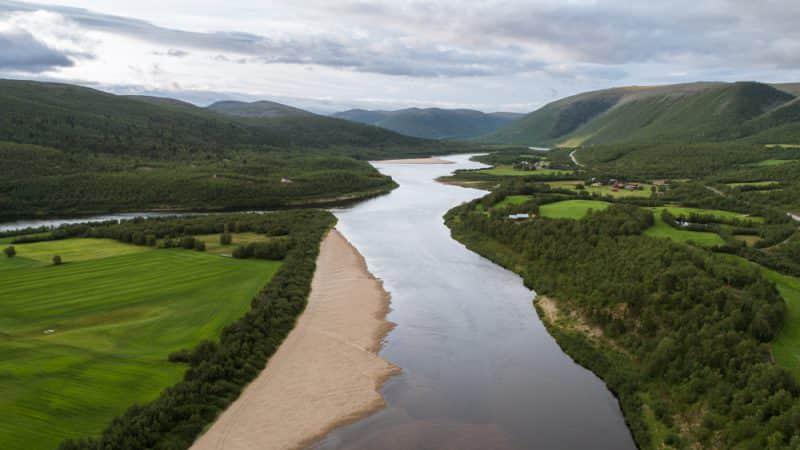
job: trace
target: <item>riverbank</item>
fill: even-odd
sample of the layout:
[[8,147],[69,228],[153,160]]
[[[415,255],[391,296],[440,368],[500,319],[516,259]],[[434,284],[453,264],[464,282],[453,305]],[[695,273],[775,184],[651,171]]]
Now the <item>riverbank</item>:
[[400,159],[382,160],[374,161],[374,163],[387,164],[454,164],[454,162],[437,157],[430,157],[426,158],[418,158]]
[[307,307],[294,328],[259,376],[243,391],[241,395],[195,443],[192,449],[283,449],[304,447],[336,427],[357,420],[380,408],[385,404],[378,390],[385,380],[400,370],[377,355],[383,339],[393,325],[384,319],[389,308],[389,297],[379,281],[370,274],[362,255],[336,230],[332,230],[322,242]]

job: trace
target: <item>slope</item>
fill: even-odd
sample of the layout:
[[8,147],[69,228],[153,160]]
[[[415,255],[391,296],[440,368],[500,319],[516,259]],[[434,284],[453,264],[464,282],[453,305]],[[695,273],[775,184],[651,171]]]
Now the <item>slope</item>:
[[353,121],[379,126],[405,135],[433,139],[464,139],[490,133],[520,118],[522,114],[500,112],[496,113],[484,113],[480,111],[465,109],[413,108],[394,111],[373,111],[357,109],[337,113],[333,116]]

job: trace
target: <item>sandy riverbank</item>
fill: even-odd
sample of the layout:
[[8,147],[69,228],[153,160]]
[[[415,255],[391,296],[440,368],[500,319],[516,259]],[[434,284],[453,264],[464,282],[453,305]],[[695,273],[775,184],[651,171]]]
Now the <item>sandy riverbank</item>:
[[435,157],[430,157],[426,158],[418,158],[400,159],[382,160],[374,161],[375,163],[388,164],[454,164],[454,162],[446,160],[441,158]]
[[196,450],[219,449],[291,449],[304,447],[336,427],[356,420],[382,407],[385,403],[378,390],[382,383],[399,369],[376,355],[383,338],[393,325],[384,319],[389,307],[389,297],[381,285],[368,271],[363,256],[336,230],[332,230],[322,243],[308,305],[295,327],[261,373],[193,446]]

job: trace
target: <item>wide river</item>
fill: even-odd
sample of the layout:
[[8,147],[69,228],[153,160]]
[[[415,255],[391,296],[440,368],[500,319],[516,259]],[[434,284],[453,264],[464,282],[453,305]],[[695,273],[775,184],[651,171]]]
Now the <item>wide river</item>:
[[400,187],[389,194],[334,212],[339,220],[337,227],[364,256],[371,272],[382,281],[393,300],[388,318],[398,326],[387,336],[381,355],[401,368],[403,373],[390,379],[382,389],[388,407],[364,419],[334,431],[314,447],[320,449],[593,449],[635,449],[617,401],[600,379],[571,360],[547,332],[531,303],[536,294],[525,287],[519,276],[496,265],[453,240],[442,219],[447,210],[486,193],[482,191],[440,184],[435,179],[456,169],[481,167],[464,154],[445,158],[457,162],[449,165],[375,164],[380,171],[393,177]]
[[[334,211],[339,220],[337,227],[362,252],[372,273],[382,280],[393,301],[389,319],[398,325],[389,334],[380,355],[403,369],[401,374],[390,379],[381,389],[388,406],[363,420],[335,430],[313,447],[319,449],[429,449],[433,450],[508,449],[605,449],[622,450],[635,448],[617,402],[601,380],[572,361],[546,331],[531,303],[536,294],[525,287],[520,277],[475,254],[451,238],[442,215],[452,207],[486,194],[482,191],[438,184],[434,179],[460,168],[478,168],[466,155],[446,157],[456,164],[442,165],[375,164],[380,171],[393,177],[400,187],[389,194]],[[28,221],[0,224],[0,231],[42,225],[55,226],[64,223],[169,215],[156,213],[131,213],[75,219]]]

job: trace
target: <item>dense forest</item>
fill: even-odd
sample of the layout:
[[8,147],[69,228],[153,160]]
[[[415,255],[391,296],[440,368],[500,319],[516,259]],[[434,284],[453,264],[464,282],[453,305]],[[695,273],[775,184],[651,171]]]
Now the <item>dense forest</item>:
[[[218,340],[201,342],[196,348],[178,351],[168,358],[176,364],[187,364],[187,369],[181,382],[163,391],[157,399],[147,404],[131,406],[126,412],[111,423],[101,436],[63,442],[61,449],[171,449],[188,448],[194,440],[239,394],[244,387],[258,374],[292,328],[297,317],[305,307],[321,238],[335,223],[334,215],[316,210],[297,210],[262,214],[241,214],[200,216],[86,224],[66,225],[49,232],[37,234],[32,240],[64,239],[70,237],[96,237],[109,238],[136,245],[164,245],[166,241],[187,249],[202,250],[192,236],[233,232],[252,232],[274,237],[266,243],[244,247],[239,256],[283,260],[283,265],[264,289],[252,300],[251,309],[244,317],[224,329]],[[24,230],[16,233],[27,234],[34,230]]]
[[148,97],[120,96],[72,85],[24,81],[0,80],[0,199],[0,220],[141,210],[236,210],[261,209],[365,197],[393,189],[394,183],[374,170],[365,160],[409,156],[420,156],[455,151],[450,144],[404,136],[381,128],[308,113],[267,116],[232,115],[178,101]]
[[507,195],[518,194],[534,195],[533,200],[517,208],[536,213],[539,205],[567,198],[576,194],[518,182],[503,185],[491,195],[451,210],[445,219],[454,236],[473,250],[519,273],[537,294],[553,298],[565,317],[576,317],[601,331],[596,339],[577,329],[549,324],[551,331],[569,354],[602,377],[619,398],[638,445],[643,448],[745,448],[760,449],[797,448],[800,444],[800,386],[790,373],[772,363],[765,344],[773,339],[785,319],[785,304],[773,285],[754,270],[730,262],[704,250],[642,235],[654,222],[653,212],[633,205],[618,204],[580,220],[538,218],[522,222],[509,221],[503,212],[484,213]]

